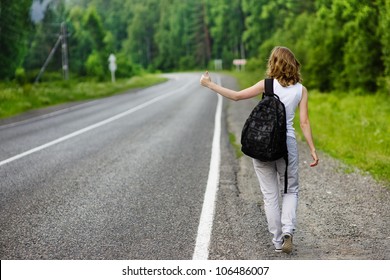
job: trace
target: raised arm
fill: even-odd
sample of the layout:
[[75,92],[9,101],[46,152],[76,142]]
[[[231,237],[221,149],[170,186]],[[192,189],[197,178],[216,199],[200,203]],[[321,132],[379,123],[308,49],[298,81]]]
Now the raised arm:
[[310,150],[313,159],[314,161],[309,165],[312,167],[316,166],[318,164],[319,160],[314,144],[308,113],[308,94],[307,90],[304,86],[302,92],[302,98],[299,105],[300,119],[300,126]]
[[225,97],[235,101],[252,98],[253,97],[260,94],[264,91],[264,80],[261,81],[252,86],[247,88],[240,91],[237,91],[229,89],[212,82],[209,74],[207,70],[201,77],[200,82],[201,85],[207,87],[212,90],[220,94]]

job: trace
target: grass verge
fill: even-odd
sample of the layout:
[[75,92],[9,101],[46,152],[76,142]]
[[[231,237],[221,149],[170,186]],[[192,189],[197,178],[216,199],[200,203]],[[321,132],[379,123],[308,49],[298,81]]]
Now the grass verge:
[[236,158],[239,158],[243,156],[244,155],[242,151],[241,150],[241,145],[237,142],[235,134],[231,132],[229,132],[229,140],[235,151]]
[[[350,166],[356,167],[371,174],[378,180],[383,182],[386,186],[390,186],[390,109],[389,96],[381,94],[359,96],[349,93],[332,92],[324,94],[309,89],[309,103],[310,117],[314,140],[317,148],[340,160]],[[246,72],[234,72],[230,74],[237,78],[241,89],[255,84],[259,80],[263,78],[263,72],[256,73]],[[298,136],[303,139],[299,126],[299,120],[295,119],[295,125]]]
[[129,79],[120,79],[113,83],[111,81],[107,82],[83,81],[75,81],[71,80],[67,81],[50,82],[37,84],[36,85],[28,84],[21,86],[14,83],[0,83],[0,119],[9,117],[26,111],[50,106],[68,102],[86,100],[104,97],[123,92],[127,90],[146,87],[155,84],[165,81],[167,79],[158,75],[148,74],[140,76],[135,76]]

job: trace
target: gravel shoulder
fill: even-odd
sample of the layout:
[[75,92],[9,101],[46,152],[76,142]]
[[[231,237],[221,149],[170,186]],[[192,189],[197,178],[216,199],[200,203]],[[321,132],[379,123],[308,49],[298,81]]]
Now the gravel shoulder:
[[[213,234],[209,255],[209,259],[261,259],[328,260],[338,259],[349,260],[390,260],[390,191],[367,174],[357,170],[347,173],[348,168],[340,162],[319,151],[320,165],[314,168],[310,168],[309,163],[311,159],[306,143],[298,141],[300,161],[300,194],[298,210],[298,220],[297,231],[294,237],[294,248],[293,253],[289,255],[274,252],[271,241],[272,235],[268,232],[263,205],[262,197],[253,168],[251,159],[245,156],[237,159],[230,143],[226,140],[222,144],[221,175],[214,223]],[[226,115],[224,124],[227,131],[224,139],[228,139],[228,132],[235,134],[238,143],[239,142],[242,126],[246,118],[258,101],[254,99],[236,102],[225,99],[224,103]],[[222,80],[223,85],[232,88],[238,88],[233,79],[224,76]]]

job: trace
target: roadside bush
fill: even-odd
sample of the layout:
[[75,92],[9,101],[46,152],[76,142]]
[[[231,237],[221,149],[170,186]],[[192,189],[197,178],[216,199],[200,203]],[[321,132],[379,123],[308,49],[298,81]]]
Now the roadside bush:
[[93,77],[102,82],[105,78],[105,73],[108,77],[108,73],[106,74],[104,69],[103,67],[107,64],[103,64],[101,56],[98,52],[94,51],[88,57],[86,64],[87,75],[91,77]]
[[129,78],[138,74],[139,74],[140,70],[137,66],[132,63],[130,57],[123,53],[119,53],[116,57],[117,71],[116,69],[115,76],[118,78]]
[[19,67],[19,68],[16,69],[15,74],[15,79],[18,84],[23,85],[27,82],[26,74],[24,68]]

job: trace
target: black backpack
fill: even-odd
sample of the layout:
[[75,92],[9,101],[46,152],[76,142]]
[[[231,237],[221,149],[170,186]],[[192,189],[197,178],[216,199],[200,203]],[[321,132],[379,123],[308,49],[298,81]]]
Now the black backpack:
[[278,96],[273,91],[273,79],[265,79],[265,91],[261,100],[251,113],[244,125],[241,136],[242,152],[248,156],[261,161],[274,161],[284,157],[286,163],[285,180],[285,194],[287,191],[287,167],[288,163],[287,138],[286,113],[284,104],[280,100]]

